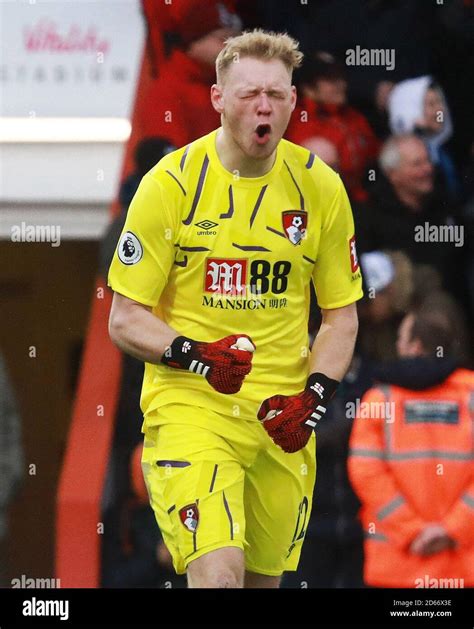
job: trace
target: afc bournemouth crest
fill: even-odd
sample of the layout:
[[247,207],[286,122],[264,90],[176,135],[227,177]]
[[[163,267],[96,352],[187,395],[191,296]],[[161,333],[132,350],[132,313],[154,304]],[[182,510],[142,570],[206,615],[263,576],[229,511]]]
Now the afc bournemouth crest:
[[199,519],[199,513],[196,503],[185,506],[179,512],[179,516],[181,521],[187,530],[191,532],[191,533],[195,533],[198,525]]
[[296,245],[300,244],[302,239],[305,237],[307,225],[307,213],[302,211],[293,210],[290,210],[282,212],[282,219],[284,232],[292,244]]

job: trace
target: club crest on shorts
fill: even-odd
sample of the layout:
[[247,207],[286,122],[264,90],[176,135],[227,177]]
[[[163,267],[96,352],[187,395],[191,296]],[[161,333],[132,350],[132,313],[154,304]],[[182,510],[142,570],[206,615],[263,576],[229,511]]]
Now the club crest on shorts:
[[199,521],[199,513],[198,508],[196,503],[185,506],[181,510],[180,508],[179,515],[180,519],[185,528],[192,533],[196,532]]
[[302,239],[305,237],[307,225],[307,213],[302,211],[292,210],[288,210],[283,212],[282,213],[282,219],[284,232],[292,244],[296,245],[300,244]]

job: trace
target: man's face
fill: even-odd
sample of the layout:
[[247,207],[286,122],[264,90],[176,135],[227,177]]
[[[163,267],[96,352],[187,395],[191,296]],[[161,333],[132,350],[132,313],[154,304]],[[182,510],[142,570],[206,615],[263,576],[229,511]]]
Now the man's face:
[[222,85],[213,86],[211,96],[214,108],[221,114],[224,128],[231,134],[234,141],[247,156],[257,159],[265,159],[271,156],[286,129],[296,102],[296,89],[291,84],[291,76],[283,63],[277,59],[265,61],[253,58],[242,58],[230,66],[223,78]]
[[306,148],[316,155],[329,166],[338,172],[340,165],[340,160],[337,148],[334,144],[325,138],[320,136],[314,136],[309,138],[308,138],[301,142],[301,146]]
[[395,189],[419,196],[423,196],[430,193],[433,188],[433,168],[431,163],[425,146],[421,140],[414,138],[402,142],[399,147],[400,153],[400,162],[399,166],[391,171],[388,176]]
[[335,78],[331,79],[327,78],[319,78],[314,84],[312,88],[312,98],[317,102],[324,105],[344,105],[346,101],[347,83],[345,79],[341,78]]

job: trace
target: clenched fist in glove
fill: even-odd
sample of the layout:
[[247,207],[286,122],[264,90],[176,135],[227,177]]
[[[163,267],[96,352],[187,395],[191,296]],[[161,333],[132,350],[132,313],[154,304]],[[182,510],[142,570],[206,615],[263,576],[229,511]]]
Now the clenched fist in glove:
[[255,347],[248,335],[231,335],[214,342],[199,342],[183,336],[177,336],[166,350],[161,358],[161,362],[170,367],[178,369],[185,369],[205,377],[213,388],[220,393],[229,394],[237,393],[241,388],[244,378],[250,373],[252,357]]
[[339,382],[319,373],[309,375],[305,389],[299,394],[291,396],[275,395],[263,401],[258,412],[258,419],[262,421],[265,429],[274,442],[282,448],[286,453],[293,453],[303,448],[307,443],[313,430],[326,411],[327,405],[335,392]]

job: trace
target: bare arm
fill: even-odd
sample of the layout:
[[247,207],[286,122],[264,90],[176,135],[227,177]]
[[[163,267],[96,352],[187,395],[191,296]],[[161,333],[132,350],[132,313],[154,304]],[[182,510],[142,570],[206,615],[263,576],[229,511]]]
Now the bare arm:
[[112,341],[123,351],[142,361],[158,364],[166,349],[179,334],[151,312],[151,308],[114,292],[114,294],[109,320],[109,333]]
[[338,381],[342,381],[351,361],[358,329],[358,321],[356,303],[344,307],[328,310],[322,310],[322,323],[312,347],[310,362],[310,373],[318,372]]

